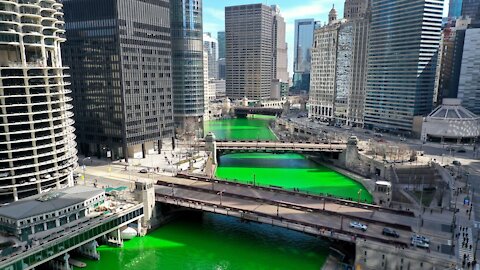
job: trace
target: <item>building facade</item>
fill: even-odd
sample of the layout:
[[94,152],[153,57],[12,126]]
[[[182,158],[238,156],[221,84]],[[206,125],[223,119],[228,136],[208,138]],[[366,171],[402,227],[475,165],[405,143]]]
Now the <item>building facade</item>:
[[448,18],[452,18],[452,19],[460,17],[462,14],[462,12],[463,0],[450,0],[449,6],[448,17]]
[[345,0],[344,9],[344,19],[350,20],[353,19],[360,18],[364,18],[367,14],[371,0]]
[[372,18],[370,31],[368,64],[367,89],[364,120],[367,127],[396,132],[407,133],[411,132],[414,116],[426,115],[432,110],[437,58],[442,22],[443,0],[378,0],[372,2],[371,7]]
[[480,27],[480,0],[463,0],[461,14],[464,16],[470,17],[472,21],[471,22],[472,25],[476,27]]
[[208,63],[208,70],[207,79],[214,79],[218,78],[218,60],[217,56],[218,52],[218,43],[216,39],[212,37],[210,33],[206,33],[203,35],[203,39],[204,53],[207,53],[208,60],[207,65]]
[[172,71],[174,106],[174,116],[177,127],[183,128],[194,125],[196,129],[203,129],[204,97],[203,66],[203,21],[202,0],[170,0],[171,25],[172,41]]
[[227,57],[225,52],[226,48],[225,37],[225,32],[223,31],[219,31],[221,32],[217,32],[218,50],[218,57],[219,59]]
[[449,26],[444,29],[442,33],[441,56],[441,63],[439,73],[439,79],[437,100],[437,104],[440,104],[444,98],[457,98],[460,75],[464,46],[465,32],[470,22],[470,18],[463,18],[461,17],[455,20],[455,26]]
[[293,85],[292,90],[297,91],[304,91],[308,92],[310,88],[310,80],[311,58],[311,52],[313,43],[313,39],[315,23],[314,19],[304,19],[300,20],[295,20],[295,28],[294,51],[293,72],[294,70],[293,81]]
[[478,51],[480,47],[480,28],[471,28],[466,30],[463,51],[460,75],[458,87],[458,97],[462,102],[463,106],[475,114],[480,116],[480,55]]
[[225,8],[226,70],[226,88],[227,96],[232,99],[241,99],[245,97],[256,100],[270,98],[271,82],[273,77],[272,70],[272,60],[273,54],[272,49],[273,37],[272,33],[273,21],[272,11],[271,7],[261,4],[250,4],[252,5],[231,6]]
[[288,65],[288,58],[287,54],[288,50],[288,46],[286,42],[286,26],[284,18],[281,16],[279,6],[271,6],[273,19],[272,32],[273,36],[272,41],[272,50],[273,54],[272,61],[272,68],[273,80],[279,80],[280,82],[287,83],[289,82]]
[[62,65],[60,45],[65,41],[63,10],[61,1],[26,2],[22,1],[2,1],[0,22],[2,26],[0,32],[0,203],[11,202],[55,188],[60,188],[73,185],[73,171],[76,167],[77,155],[73,123],[73,117],[69,85],[65,80],[69,75],[64,74],[66,68]]
[[311,87],[309,95],[309,117],[333,124],[363,127],[364,105],[366,85],[367,50],[369,31],[369,17],[357,17],[351,20],[336,20],[336,12],[333,8],[329,16],[330,20],[328,25],[318,28],[315,32],[312,53]]
[[161,140],[173,137],[173,121],[171,65],[171,49],[169,21],[169,1],[159,1],[154,4],[131,0],[109,0],[100,2],[93,0],[64,0],[68,40],[63,50],[65,63],[71,67],[76,127],[80,152],[85,155],[97,155],[114,159],[134,157],[141,158],[153,151],[155,142],[161,146]]

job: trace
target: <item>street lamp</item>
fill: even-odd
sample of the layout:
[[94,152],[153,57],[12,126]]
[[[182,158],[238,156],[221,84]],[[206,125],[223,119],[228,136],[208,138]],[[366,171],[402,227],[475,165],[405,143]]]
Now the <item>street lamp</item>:
[[86,185],[86,178],[85,171],[86,169],[85,160],[91,160],[91,157],[85,157],[85,159],[84,157],[82,161],[83,169],[83,173],[84,185]]
[[223,190],[218,192],[217,194],[221,195],[220,196],[220,207],[222,204],[222,200],[223,192],[225,192],[225,189],[223,189]]

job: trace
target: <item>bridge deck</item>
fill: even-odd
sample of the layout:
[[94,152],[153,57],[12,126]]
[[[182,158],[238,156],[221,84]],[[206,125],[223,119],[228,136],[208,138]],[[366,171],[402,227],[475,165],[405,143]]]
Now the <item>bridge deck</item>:
[[280,142],[258,141],[217,141],[216,143],[218,150],[230,150],[249,149],[253,149],[257,150],[261,149],[281,151],[284,150],[302,152],[316,152],[320,151],[325,152],[341,152],[346,149],[347,145],[344,143],[332,142],[334,143],[320,143],[298,142]]
[[[210,206],[217,209],[226,208],[247,214],[253,214],[274,219],[287,220],[295,224],[300,224],[321,230],[326,230],[349,237],[355,236],[386,243],[398,245],[408,245],[412,234],[412,228],[418,224],[419,219],[404,214],[397,214],[373,207],[365,209],[366,206],[359,205],[355,206],[356,203],[341,203],[334,201],[320,201],[317,197],[286,194],[278,191],[234,183],[228,184],[220,182],[206,182],[192,177],[192,179],[186,179],[170,178],[165,181],[159,181],[156,189],[157,195],[157,200],[169,203],[184,203],[183,206],[199,209],[198,204]],[[449,233],[436,232],[428,235],[431,239],[432,247],[445,242],[451,237]],[[384,227],[394,227],[401,237],[397,239],[381,235]],[[368,226],[368,230],[364,232],[349,227],[350,221],[360,221]],[[218,192],[222,191],[221,200]]]

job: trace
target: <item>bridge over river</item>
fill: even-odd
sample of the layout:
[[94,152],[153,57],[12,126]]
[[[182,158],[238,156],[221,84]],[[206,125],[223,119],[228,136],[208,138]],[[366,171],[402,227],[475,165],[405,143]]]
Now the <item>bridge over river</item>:
[[292,152],[303,153],[326,152],[333,152],[339,153],[344,151],[347,147],[347,143],[338,141],[312,142],[303,142],[271,141],[228,141],[216,140],[216,146],[217,150],[222,151],[234,151],[277,152]]
[[[296,192],[285,190],[279,187],[262,187],[208,178],[196,175],[181,174],[176,178],[162,178],[157,184],[155,192],[157,202],[176,205],[197,210],[216,213],[283,227],[323,237],[355,243],[359,241],[367,241],[404,249],[426,255],[430,250],[421,250],[410,247],[410,237],[415,233],[419,232],[421,218],[416,216],[411,211],[398,210],[322,196]],[[421,233],[430,236],[430,246],[435,247],[447,242],[451,234],[440,230],[421,228]],[[385,236],[381,233],[385,227],[393,228],[400,234],[399,238]],[[350,227],[351,221],[358,221],[369,226],[366,232]],[[441,258],[443,254],[432,251],[428,256]]]

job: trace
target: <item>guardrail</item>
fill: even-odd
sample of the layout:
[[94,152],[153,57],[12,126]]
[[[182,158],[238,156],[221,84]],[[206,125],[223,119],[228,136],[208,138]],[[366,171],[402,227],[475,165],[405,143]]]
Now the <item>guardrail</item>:
[[404,216],[413,217],[415,216],[413,212],[405,210],[395,209],[388,208],[372,204],[365,203],[353,201],[345,199],[337,198],[332,196],[326,195],[314,194],[306,192],[301,192],[284,189],[280,187],[274,186],[264,186],[241,183],[234,181],[223,180],[215,178],[209,178],[203,175],[191,174],[180,172],[175,177],[181,178],[195,180],[199,181],[221,183],[221,184],[230,185],[241,186],[280,193],[291,195],[300,196],[319,200],[323,201],[324,200],[335,203],[352,207],[360,208],[365,209],[372,209],[376,210],[380,212],[391,213]]
[[[308,207],[282,201],[282,202],[277,201],[268,199],[244,195],[224,191],[222,192],[223,196],[253,201],[260,202],[276,206],[308,212],[317,213],[324,213],[328,215],[334,215],[356,220],[360,220],[366,222],[375,224],[379,224],[393,228],[399,229],[411,232],[412,230],[410,226],[400,224],[385,222],[353,215],[327,210],[315,208]],[[173,184],[169,182],[158,180],[157,185],[180,188],[195,191],[199,191],[205,193],[213,194],[217,194],[218,191],[210,189],[204,188],[181,184]]]

